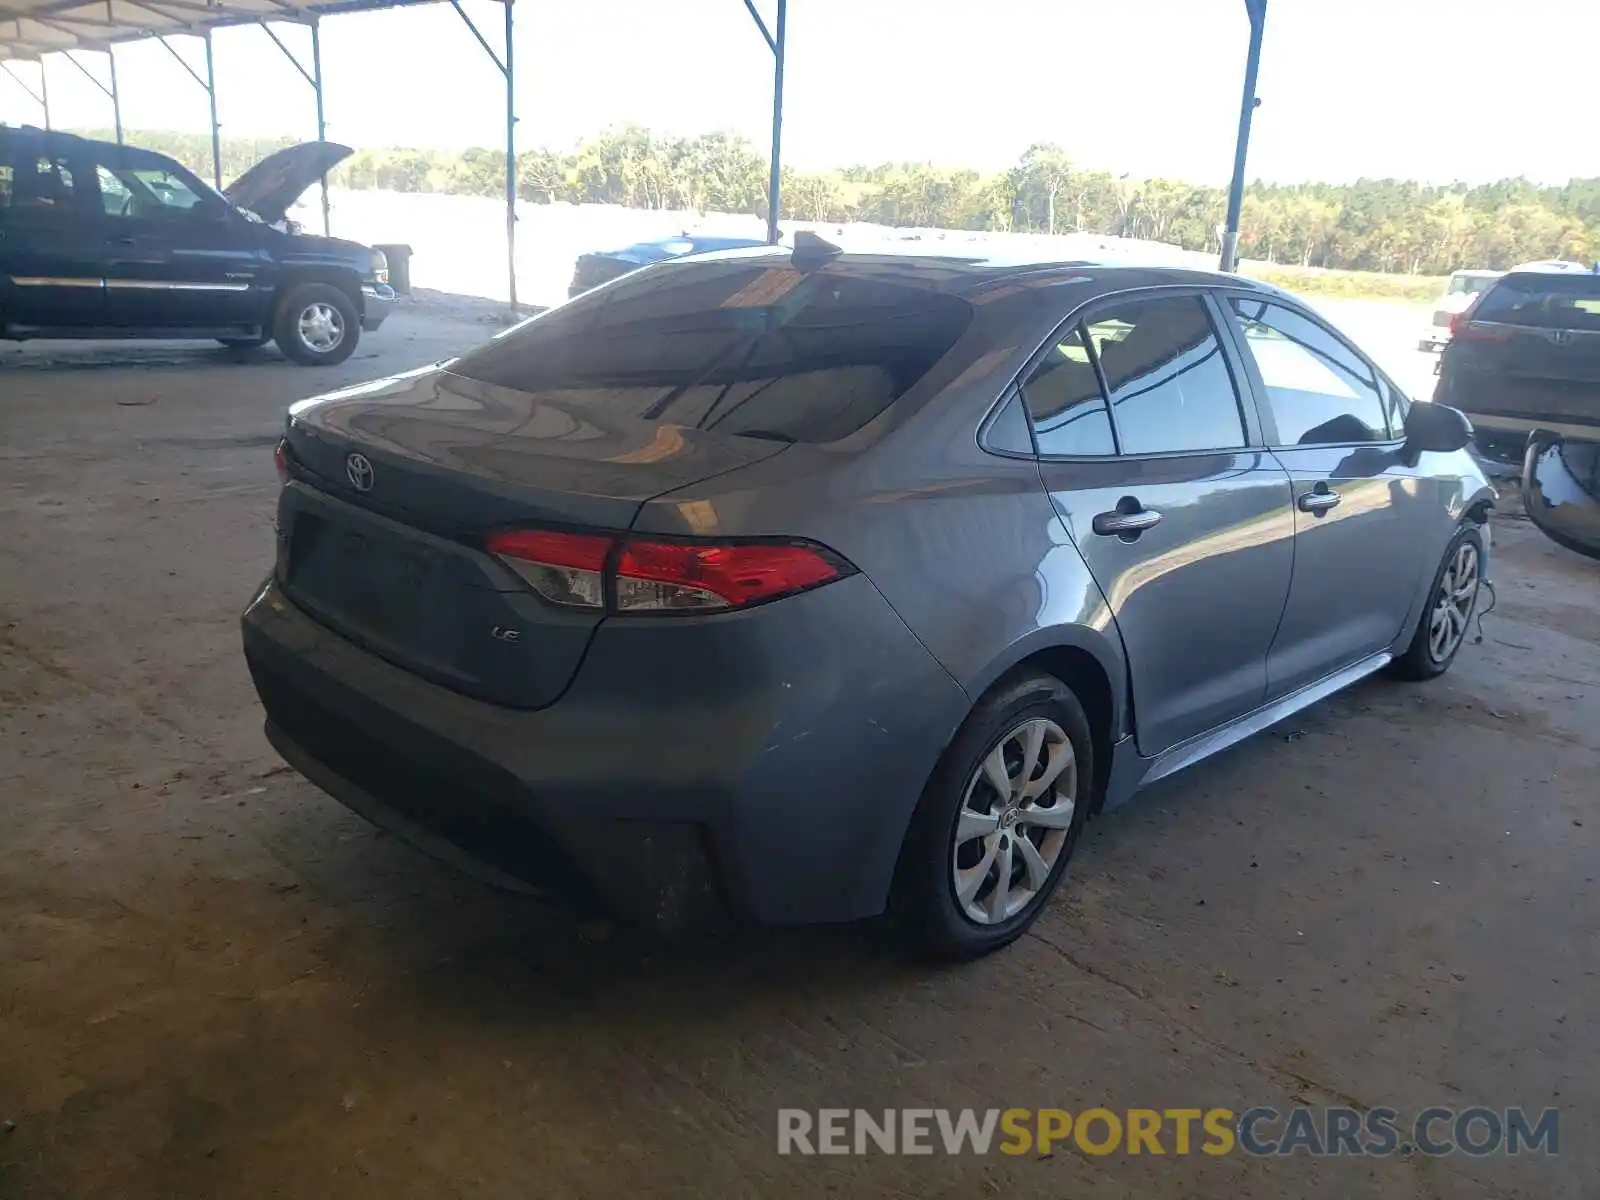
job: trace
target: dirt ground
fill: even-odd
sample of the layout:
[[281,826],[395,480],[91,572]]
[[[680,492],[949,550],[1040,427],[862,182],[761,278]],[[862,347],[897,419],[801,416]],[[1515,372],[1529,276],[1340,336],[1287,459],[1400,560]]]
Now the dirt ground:
[[[630,933],[597,941],[523,897],[491,891],[382,836],[282,766],[266,744],[238,646],[236,615],[271,561],[272,446],[285,404],[309,392],[448,355],[484,337],[484,323],[402,312],[345,367],[313,374],[264,352],[243,364],[210,347],[14,347],[0,351],[0,1197],[891,1196],[1390,1198],[1596,1196],[1600,1177],[1596,872],[1600,845],[1600,566],[1551,546],[1515,516],[1497,522],[1499,604],[1449,676],[1428,686],[1371,681],[1174,780],[1090,827],[1068,885],[1029,937],[990,961],[938,972],[903,962],[872,926],[666,943]],[[778,1107],[1254,1107],[1298,1104],[1561,1108],[1559,1156],[1343,1159],[1090,1155],[1063,1145],[1051,1157],[779,1157]]]

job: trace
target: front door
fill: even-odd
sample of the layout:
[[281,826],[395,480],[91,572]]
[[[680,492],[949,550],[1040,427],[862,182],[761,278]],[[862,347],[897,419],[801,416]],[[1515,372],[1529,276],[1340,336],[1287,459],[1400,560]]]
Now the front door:
[[1024,379],[1023,392],[1035,429],[1043,482],[1106,600],[1128,655],[1138,751],[1149,757],[1260,707],[1266,688],[1266,657],[1288,593],[1293,559],[1293,520],[1288,479],[1281,465],[1253,443],[1255,422],[1234,381],[1237,366],[1217,335],[1210,306],[1193,292],[1103,304],[1060,332]]
[[95,233],[94,190],[87,177],[92,170],[73,150],[54,139],[22,132],[5,139],[0,192],[0,319],[13,328],[79,330],[104,324],[103,257]]
[[1389,647],[1399,634],[1419,589],[1439,564],[1419,558],[1416,547],[1430,544],[1427,532],[1438,503],[1434,482],[1403,460],[1396,394],[1370,364],[1328,327],[1299,309],[1236,294],[1225,301],[1263,403],[1263,433],[1293,482],[1296,536],[1294,577],[1282,623],[1268,659],[1268,699],[1283,696]]
[[216,195],[166,159],[137,150],[108,148],[95,169],[107,251],[106,286],[109,324],[124,327],[181,329],[255,326],[262,320],[262,287],[270,277],[270,262],[261,248],[262,237]]

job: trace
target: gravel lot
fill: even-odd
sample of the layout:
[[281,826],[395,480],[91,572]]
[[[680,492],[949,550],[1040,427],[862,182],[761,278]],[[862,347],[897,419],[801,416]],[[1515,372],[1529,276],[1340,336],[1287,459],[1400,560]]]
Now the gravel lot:
[[[0,355],[0,1197],[904,1196],[1392,1198],[1595,1195],[1600,933],[1594,883],[1600,851],[1600,566],[1551,546],[1512,512],[1496,522],[1499,605],[1448,677],[1428,686],[1371,681],[1164,785],[1090,828],[1069,885],[1031,935],[995,959],[947,972],[907,965],[871,926],[665,943],[629,933],[596,941],[522,897],[493,892],[382,836],[283,767],[266,744],[237,643],[236,614],[271,561],[272,445],[285,405],[308,392],[450,355],[485,336],[474,310],[402,311],[343,368],[312,374],[264,352],[244,363],[206,347],[20,346]],[[1063,1146],[1050,1158],[793,1158],[774,1153],[777,1107],[1286,1107],[1290,1104],[1560,1106],[1561,1154],[1517,1158],[1093,1157]]]

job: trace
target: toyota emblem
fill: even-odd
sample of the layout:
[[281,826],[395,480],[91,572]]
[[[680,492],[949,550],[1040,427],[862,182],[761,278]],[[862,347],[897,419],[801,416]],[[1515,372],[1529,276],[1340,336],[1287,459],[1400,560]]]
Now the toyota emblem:
[[356,490],[364,493],[370,491],[374,482],[374,470],[370,461],[362,454],[357,452],[348,455],[345,464],[347,479]]

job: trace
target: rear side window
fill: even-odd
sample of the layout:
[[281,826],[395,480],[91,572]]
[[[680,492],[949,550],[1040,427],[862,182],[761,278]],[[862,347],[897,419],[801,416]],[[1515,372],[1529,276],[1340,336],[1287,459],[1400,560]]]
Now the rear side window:
[[0,190],[10,194],[9,207],[16,210],[47,211],[65,211],[74,207],[77,182],[71,167],[64,157],[43,153],[22,152],[14,161],[14,165],[8,169],[11,176],[8,185],[0,185]]
[[1023,390],[1039,453],[1051,456],[1102,456],[1116,453],[1107,404],[1081,327],[1075,326],[1051,347],[1029,376]]
[[1114,425],[1123,455],[1242,448],[1246,442],[1239,400],[1219,342],[1200,297],[1188,296],[1132,301],[1098,313],[1084,325],[1109,390]]
[[1600,331],[1600,274],[1588,273],[1562,274],[1528,273],[1505,276],[1481,298],[1473,315],[1477,320],[1537,328]]
[[634,419],[784,441],[829,442],[853,434],[910,390],[951,348],[968,326],[973,312],[966,302],[889,271],[797,270],[785,262],[732,260],[662,264],[562,306],[455,362],[450,370],[465,377],[529,392],[598,421]]

